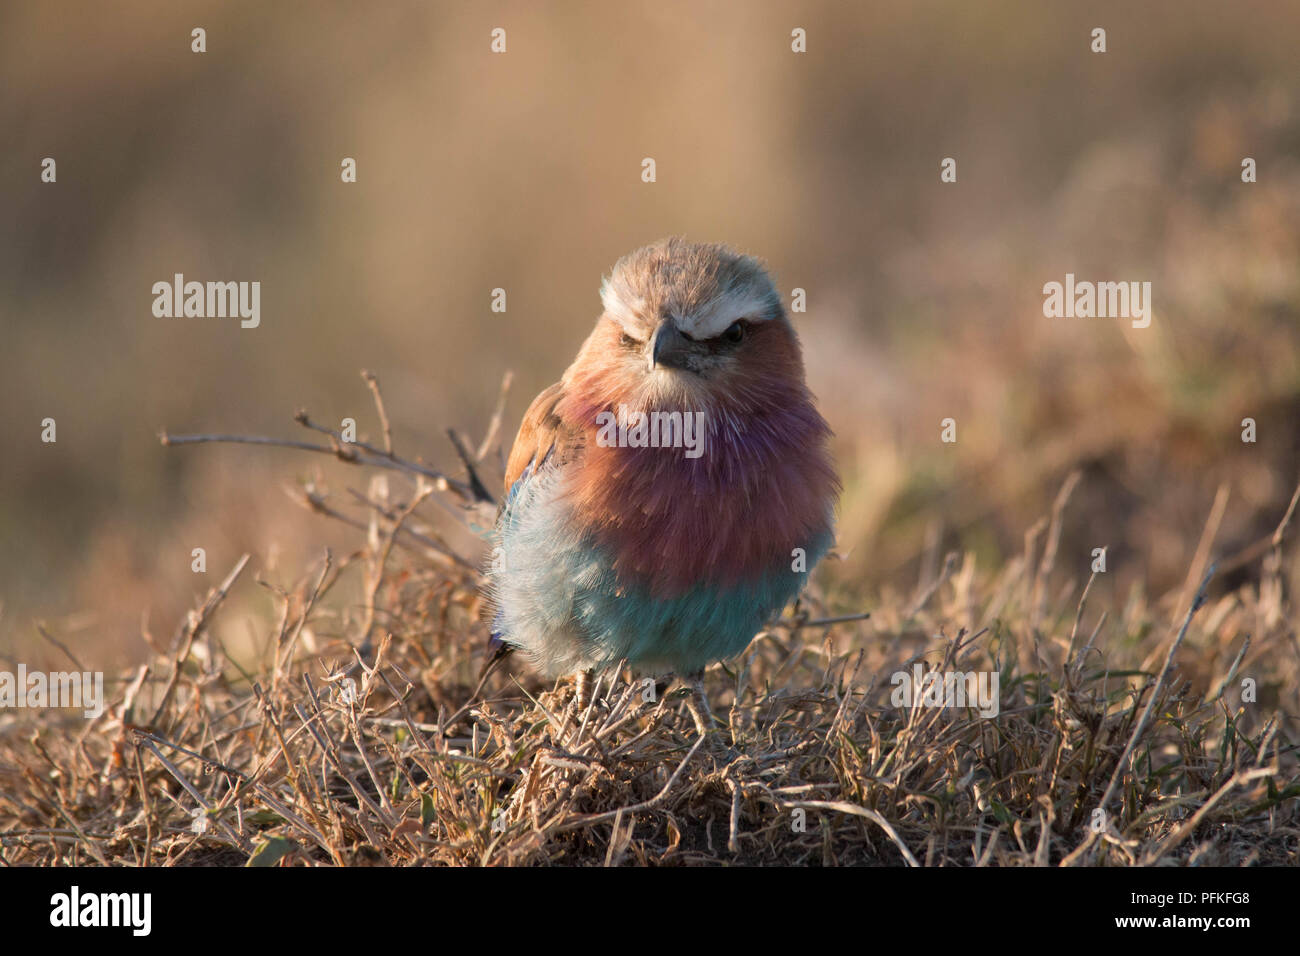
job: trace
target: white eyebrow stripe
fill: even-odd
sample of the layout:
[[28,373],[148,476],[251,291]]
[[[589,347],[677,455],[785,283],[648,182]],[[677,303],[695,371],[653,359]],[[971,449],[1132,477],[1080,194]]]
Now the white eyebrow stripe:
[[629,303],[622,298],[614,283],[607,280],[601,284],[600,297],[605,311],[622,324],[629,325],[635,325],[639,320],[640,313],[645,307],[645,300],[639,297],[634,301]]
[[735,321],[742,319],[754,322],[769,321],[774,315],[773,302],[769,296],[757,294],[750,289],[739,292],[728,292],[714,300],[704,309],[696,314],[679,317],[679,328],[696,339],[713,338],[721,334]]

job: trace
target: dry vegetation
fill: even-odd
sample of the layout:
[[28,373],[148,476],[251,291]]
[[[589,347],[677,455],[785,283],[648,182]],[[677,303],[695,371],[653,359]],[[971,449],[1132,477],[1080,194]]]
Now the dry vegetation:
[[[141,668],[117,676],[109,709],[93,723],[54,712],[0,717],[0,858],[7,864],[200,865],[798,864],[991,865],[1277,864],[1295,860],[1300,838],[1296,749],[1297,639],[1293,604],[1298,568],[1291,509],[1275,516],[1276,531],[1232,560],[1246,581],[1228,592],[1209,589],[1215,509],[1182,588],[1160,602],[1133,592],[1122,606],[1103,607],[1057,561],[1062,522],[1080,478],[1071,474],[1050,513],[1025,534],[1023,553],[991,575],[977,573],[973,555],[931,556],[913,594],[884,593],[864,609],[830,607],[818,586],[755,640],[740,660],[713,667],[705,679],[720,725],[705,738],[696,734],[679,689],[651,694],[627,673],[599,684],[592,706],[577,712],[572,685],[544,686],[520,664],[493,672],[474,696],[488,650],[479,615],[477,556],[457,554],[436,530],[448,511],[473,526],[492,520],[480,473],[499,460],[501,408],[477,451],[453,434],[465,473],[455,478],[395,455],[378,384],[371,377],[383,439],[350,445],[300,412],[297,422],[327,438],[299,444],[373,471],[369,489],[337,500],[323,484],[300,488],[302,504],[358,527],[359,548],[342,558],[327,554],[291,588],[258,578],[246,555]],[[1000,672],[1001,712],[988,720],[969,710],[893,706],[889,676],[920,662],[929,669]],[[214,626],[234,594],[261,585],[277,609],[242,652],[228,646]],[[1246,677],[1258,690],[1241,700]]]

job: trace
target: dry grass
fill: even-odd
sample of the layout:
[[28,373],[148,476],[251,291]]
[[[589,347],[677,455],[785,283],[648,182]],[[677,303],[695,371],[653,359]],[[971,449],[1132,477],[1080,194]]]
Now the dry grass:
[[[706,739],[696,736],[680,690],[654,693],[627,673],[599,684],[594,704],[578,713],[570,685],[544,686],[523,668],[491,674],[478,699],[472,696],[487,653],[474,556],[457,554],[438,533],[434,507],[481,525],[492,517],[476,484],[499,444],[500,410],[477,453],[456,441],[467,471],[462,481],[394,456],[378,385],[370,379],[383,425],[384,441],[351,447],[301,413],[298,423],[328,435],[319,451],[395,474],[393,492],[382,472],[351,498],[359,519],[320,486],[302,489],[303,504],[358,526],[366,541],[341,560],[328,554],[292,588],[258,580],[277,608],[245,653],[229,648],[214,625],[235,593],[254,589],[247,555],[140,669],[119,675],[109,710],[89,724],[55,712],[7,714],[0,725],[0,857],[6,864],[203,865],[598,865],[781,864],[992,865],[1277,864],[1295,861],[1300,834],[1295,736],[1297,707],[1296,550],[1283,515],[1274,534],[1247,555],[1247,582],[1224,594],[1208,589],[1210,548],[1199,548],[1185,588],[1161,602],[1134,592],[1121,607],[1092,607],[1088,587],[1055,566],[1060,527],[1078,476],[1067,481],[1051,514],[1026,534],[1024,553],[993,574],[977,573],[973,556],[950,555],[906,597],[887,593],[872,602],[870,618],[828,606],[817,587],[734,662],[712,668],[705,679],[720,725]],[[919,663],[928,669],[999,672],[1000,714],[987,719],[968,709],[893,706],[890,677]],[[1241,700],[1245,678],[1254,680],[1256,700]]]

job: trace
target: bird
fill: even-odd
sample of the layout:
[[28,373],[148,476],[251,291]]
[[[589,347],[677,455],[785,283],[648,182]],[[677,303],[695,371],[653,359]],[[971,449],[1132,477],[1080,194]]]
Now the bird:
[[705,667],[741,653],[765,623],[801,592],[812,569],[833,545],[835,507],[841,486],[830,452],[831,431],[805,381],[800,344],[776,286],[761,261],[722,245],[672,237],[641,247],[618,260],[600,287],[602,313],[561,380],[539,393],[526,412],[505,466],[505,494],[493,528],[485,588],[492,640],[502,651],[520,650],[545,677],[575,674],[579,708],[593,676],[626,666],[638,674],[678,677],[695,691],[691,717],[703,734],[712,717],[701,681]]

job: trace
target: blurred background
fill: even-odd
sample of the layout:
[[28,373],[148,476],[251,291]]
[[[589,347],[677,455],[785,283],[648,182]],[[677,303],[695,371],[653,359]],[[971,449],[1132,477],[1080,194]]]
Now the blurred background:
[[[1099,604],[1180,587],[1218,495],[1216,551],[1230,557],[1275,528],[1300,474],[1300,6],[1293,2],[985,3],[393,3],[69,5],[11,1],[0,4],[0,403],[0,653],[42,646],[35,620],[89,662],[108,667],[144,654],[141,629],[164,636],[246,550],[263,581],[296,582],[327,547],[356,549],[356,534],[293,505],[282,491],[312,480],[364,486],[364,476],[322,456],[243,446],[161,447],[158,430],[308,436],[290,418],[298,406],[332,426],[350,415],[376,441],[380,431],[360,368],[381,379],[399,453],[456,472],[447,426],[481,439],[507,369],[515,372],[502,429],[507,446],[532,395],[558,378],[597,317],[599,279],[625,251],[668,234],[727,242],[768,261],[783,292],[805,288],[808,312],[794,317],[845,479],[838,560],[824,570],[845,610],[922,582],[942,552],[966,549],[988,574],[1016,555],[1073,468],[1083,472],[1065,521],[1058,564],[1086,580],[1093,547],[1110,548]],[[1151,281],[1155,316],[1146,330],[1119,319],[1045,319],[1042,286],[1070,272],[1080,279]],[[155,319],[151,286],[178,273],[197,280],[261,281],[261,327],[244,331],[234,319]],[[40,182],[42,158],[57,159],[57,184]],[[1258,183],[1241,183],[1242,157],[1257,160]],[[1090,52],[1092,28],[1107,29],[1107,53]],[[340,182],[342,158],[356,158],[358,182]],[[943,158],[956,158],[958,182],[940,183]],[[506,29],[507,53],[490,52],[492,28]],[[939,442],[945,417],[957,420],[958,442]],[[1241,442],[1242,418],[1257,420],[1258,442]],[[207,53],[191,53],[192,28],[206,29]],[[207,549],[207,574],[190,570],[194,547]],[[657,183],[641,182],[642,158],[656,159]],[[793,28],[807,30],[807,53],[791,52]],[[39,440],[45,417],[57,420],[57,443]],[[496,287],[507,290],[507,312],[490,311]]]

